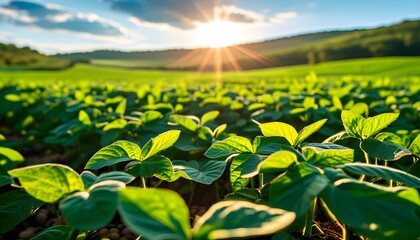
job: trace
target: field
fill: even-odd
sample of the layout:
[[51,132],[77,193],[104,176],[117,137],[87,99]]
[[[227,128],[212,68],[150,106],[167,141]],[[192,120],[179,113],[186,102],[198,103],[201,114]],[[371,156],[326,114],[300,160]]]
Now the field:
[[230,239],[235,238],[278,239],[418,239],[420,222],[420,164],[420,57],[388,57],[382,58],[347,60],[324,63],[238,72],[211,73],[127,69],[81,64],[62,71],[1,71],[0,76],[0,239],[122,239]]

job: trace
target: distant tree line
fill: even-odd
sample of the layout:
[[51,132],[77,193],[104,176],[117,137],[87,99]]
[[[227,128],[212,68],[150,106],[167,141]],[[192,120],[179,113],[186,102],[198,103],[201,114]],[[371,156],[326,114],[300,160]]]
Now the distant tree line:
[[380,57],[391,56],[420,56],[420,21],[407,21],[400,24],[389,27],[383,27],[375,29],[350,33],[337,37],[291,50],[274,54],[268,56],[280,65],[311,64],[330,61],[358,58]]

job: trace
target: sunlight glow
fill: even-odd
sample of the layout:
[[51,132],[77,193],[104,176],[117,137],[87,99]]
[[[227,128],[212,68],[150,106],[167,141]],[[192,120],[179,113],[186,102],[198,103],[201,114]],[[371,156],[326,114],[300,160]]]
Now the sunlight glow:
[[228,21],[222,20],[215,20],[213,21],[199,24],[196,30],[196,34],[198,42],[200,42],[203,46],[215,48],[219,48],[240,43],[242,39],[243,35],[240,24]]

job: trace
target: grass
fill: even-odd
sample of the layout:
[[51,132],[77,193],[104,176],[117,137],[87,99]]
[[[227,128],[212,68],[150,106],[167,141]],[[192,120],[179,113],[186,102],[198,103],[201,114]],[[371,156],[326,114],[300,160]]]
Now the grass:
[[[420,76],[420,57],[387,57],[385,58],[378,58],[347,60],[324,63],[313,65],[303,65],[238,72],[229,72],[223,73],[223,79],[228,81],[265,80],[279,80],[287,78],[298,78],[306,76],[309,72],[314,72],[319,76],[324,76],[339,77],[346,76],[399,77]],[[164,82],[176,82],[183,81],[187,83],[197,81],[213,81],[216,75],[212,73],[202,73],[182,71],[146,70],[140,70],[110,67],[104,66],[95,66],[84,64],[79,64],[74,67],[65,70],[55,71],[0,71],[0,81],[54,81],[58,80],[66,82],[78,81],[115,82],[143,82],[147,83]]]

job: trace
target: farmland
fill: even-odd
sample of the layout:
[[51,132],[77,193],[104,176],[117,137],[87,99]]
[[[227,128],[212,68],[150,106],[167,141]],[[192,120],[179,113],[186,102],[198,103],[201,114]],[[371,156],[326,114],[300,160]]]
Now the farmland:
[[419,171],[420,137],[420,57],[392,57],[386,58],[349,60],[326,63],[238,72],[223,72],[219,86],[215,84],[215,75],[211,73],[123,69],[80,64],[62,71],[0,71],[0,203],[0,235],[6,239],[58,239],[127,239],[205,239],[224,239],[250,237],[269,239],[293,239],[312,238],[335,239],[416,239],[420,235],[415,227],[420,225]]

